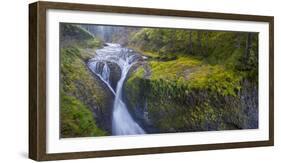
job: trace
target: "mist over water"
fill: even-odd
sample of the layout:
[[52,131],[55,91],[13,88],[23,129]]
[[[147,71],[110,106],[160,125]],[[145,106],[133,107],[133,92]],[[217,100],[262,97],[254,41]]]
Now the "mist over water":
[[[88,65],[92,72],[94,73],[105,83],[115,96],[113,108],[112,125],[112,135],[127,135],[144,134],[145,132],[134,120],[128,111],[126,104],[122,101],[122,90],[124,82],[129,71],[132,65],[136,63],[138,59],[137,55],[133,53],[133,51],[127,48],[122,47],[118,44],[107,43],[108,46],[106,46],[102,49],[96,50],[96,56],[89,61]],[[112,89],[110,78],[111,72],[108,63],[110,62],[117,64],[121,70],[121,76],[117,84],[116,90]]]

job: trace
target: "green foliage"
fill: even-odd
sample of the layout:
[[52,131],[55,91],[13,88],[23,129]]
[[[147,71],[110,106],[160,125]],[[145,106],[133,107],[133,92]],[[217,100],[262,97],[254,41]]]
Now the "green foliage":
[[139,47],[141,48],[141,50],[158,52],[158,53],[162,54],[171,52],[180,51],[182,52],[183,46],[185,46],[186,45],[182,42],[185,41],[184,36],[185,36],[190,32],[183,30],[166,29],[154,28],[156,29],[148,28],[144,28],[138,32],[133,35],[130,42],[132,46]]
[[65,138],[72,137],[96,136],[103,136],[108,134],[96,126],[96,123],[89,108],[82,103],[81,102],[81,101],[71,96],[61,95],[61,112],[60,116],[61,120],[61,137]]
[[[218,63],[223,64],[225,63],[227,58],[231,57],[231,56],[237,48],[235,44],[236,44],[236,41],[237,33],[231,32],[217,32],[217,34],[213,36],[210,40],[209,47],[210,45],[210,55],[206,59],[209,63],[213,64],[217,64]],[[240,57],[242,56],[242,51],[238,51],[241,53],[235,54]],[[237,60],[233,60],[234,62]]]
[[77,46],[81,48],[95,48],[100,47],[102,46],[102,42],[99,38],[95,37],[90,33],[86,30],[82,28],[78,25],[66,23],[61,23],[60,26],[61,39],[61,43],[62,47],[75,46]]
[[95,38],[93,39],[91,39],[87,41],[85,46],[86,48],[95,49],[102,46],[102,43],[99,39]]
[[92,39],[93,37],[90,33],[79,26],[74,24],[65,23],[61,23],[60,26],[60,30],[61,30],[60,32],[63,40],[67,38],[69,38],[82,41]]
[[[130,45],[132,47],[138,49],[150,58],[158,60],[167,61],[176,59],[178,56],[191,55],[195,56],[206,63],[215,65],[218,64],[223,65],[230,70],[244,72],[244,77],[256,81],[258,72],[258,33],[252,33],[212,31],[201,31],[177,29],[144,28],[132,35]],[[249,33],[251,38],[248,41]],[[247,45],[249,49],[247,53]]]

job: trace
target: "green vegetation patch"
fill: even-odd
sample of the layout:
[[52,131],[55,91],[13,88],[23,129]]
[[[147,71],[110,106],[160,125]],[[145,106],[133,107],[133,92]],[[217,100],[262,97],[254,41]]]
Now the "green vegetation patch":
[[75,24],[63,23],[61,25],[60,23],[61,36],[64,38],[68,38],[74,40],[81,40],[83,41],[88,40],[93,38],[92,34],[91,34],[87,31],[79,26]]
[[80,25],[65,23],[61,23],[63,24],[60,24],[61,39],[61,43],[60,41],[62,47],[74,46],[78,46],[81,48],[94,48],[101,47],[103,42],[101,40],[94,36],[86,30],[79,26]]
[[161,61],[152,61],[148,64],[150,64],[152,74],[151,79],[155,80],[156,79],[173,80],[173,81],[177,80],[181,77],[185,77],[184,78],[189,74],[186,72],[184,72],[188,69],[192,68],[201,64],[201,62],[200,60],[185,56],[186,57],[179,57],[178,59],[170,61],[163,62]]
[[[140,113],[140,108],[144,108],[147,113],[147,117],[154,126],[162,132],[193,131],[220,130],[229,129],[254,128],[257,121],[255,113],[257,110],[256,89],[258,74],[258,34],[245,32],[232,32],[176,29],[158,28],[143,28],[134,33],[130,39],[130,46],[149,58],[146,61],[150,68],[149,73],[143,67],[139,67],[128,79],[125,84],[125,94],[130,107],[135,113]],[[253,119],[251,123],[254,123],[250,125],[249,119]]]
[[[63,23],[61,26],[61,32],[60,65],[60,79],[61,85],[60,89],[61,105],[60,116],[61,114],[61,137],[65,137],[100,136],[107,134],[104,130],[109,131],[109,127],[105,128],[102,124],[108,119],[98,116],[102,114],[107,115],[110,120],[110,102],[108,102],[113,96],[104,89],[96,78],[93,77],[86,65],[87,60],[93,57],[95,49],[101,46],[102,42],[101,41],[79,26],[72,24],[67,24]],[[103,129],[97,127],[97,125],[102,126]],[[95,120],[93,116],[97,117]]]
[[[144,68],[141,66],[134,72],[133,73],[127,80],[125,86],[125,92],[128,93],[128,97],[131,97],[129,103],[135,106],[141,99],[142,101],[141,96],[142,92],[141,88],[145,86],[144,80],[140,80],[142,79],[145,72]],[[133,109],[136,107],[130,107]]]
[[156,58],[160,56],[159,53],[148,51],[144,51],[146,52],[140,52],[145,56],[150,57],[155,59]]
[[223,66],[218,65],[214,66],[208,65],[204,65],[199,68],[194,72],[190,73],[189,78],[187,82],[190,88],[205,89],[217,92],[222,95],[225,96],[229,95],[234,96],[236,96],[238,91],[241,89],[241,84],[240,86],[242,76],[237,74],[230,70],[225,69]]
[[[90,57],[90,55],[84,51],[75,47],[70,47],[61,49],[61,99],[62,97],[61,105],[61,115],[66,116],[60,120],[62,120],[61,132],[62,130],[62,137],[85,136],[92,136],[95,129],[85,129],[85,121],[83,120],[75,121],[75,125],[71,122],[64,119],[73,119],[74,114],[78,114],[84,115],[86,110],[92,114],[85,115],[93,118],[93,114],[89,107],[94,106],[100,109],[101,111],[106,112],[107,104],[105,100],[108,98],[107,94],[99,84],[97,80],[92,77],[84,62],[84,60]],[[62,101],[64,100],[71,101],[68,99],[74,99],[74,103],[68,103]],[[89,126],[93,126],[93,123],[97,123],[93,120],[89,120]],[[83,106],[80,113],[76,110],[81,106]],[[96,130],[95,135],[103,133],[98,131],[100,130]],[[77,108],[71,108],[71,105],[75,105],[75,103]],[[64,95],[70,96],[66,100]],[[73,109],[68,111],[67,109]],[[73,131],[73,134],[70,133]]]
[[89,108],[82,103],[77,99],[73,97],[64,95],[62,95],[61,98],[61,112],[60,116],[61,120],[61,137],[65,138],[69,137],[73,137],[94,136],[102,136],[107,135],[107,133],[96,126],[96,123],[94,118],[93,117],[92,113]]
[[[240,100],[236,93],[231,90],[218,91],[222,89],[220,84],[224,83],[229,84],[223,76],[226,75],[226,78],[235,78],[235,75],[228,77],[228,72],[220,76],[220,72],[225,70],[222,68],[209,66],[207,67],[203,67],[202,70],[197,70],[191,74],[189,80],[184,79],[181,77],[176,80],[167,80],[162,77],[149,79],[143,78],[145,70],[141,67],[132,74],[125,84],[125,92],[129,107],[134,112],[138,112],[137,109],[147,107],[148,117],[156,128],[163,132],[192,131],[199,131],[225,129],[236,129],[244,125],[243,124],[245,119],[241,113],[241,105]],[[208,73],[215,73],[215,77],[208,77]],[[207,83],[209,78],[213,82]],[[227,86],[227,88],[234,88],[234,86]],[[239,84],[239,81],[236,82],[232,85]],[[199,84],[195,85],[197,81]],[[212,87],[214,83],[214,89]]]
[[67,94],[76,96],[76,97],[80,99],[84,99],[86,103],[92,103],[94,102],[97,106],[101,108],[105,108],[106,106],[105,102],[104,101],[106,97],[106,95],[102,87],[100,87],[96,79],[91,76],[91,73],[86,66],[85,61],[90,58],[92,58],[92,54],[89,53],[82,49],[78,48],[77,49],[77,45],[72,47],[65,48],[61,48],[61,73],[62,91]]

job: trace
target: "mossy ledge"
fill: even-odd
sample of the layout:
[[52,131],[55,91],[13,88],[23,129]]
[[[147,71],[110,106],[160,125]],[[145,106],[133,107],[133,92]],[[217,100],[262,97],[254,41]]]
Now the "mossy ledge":
[[203,131],[241,129],[258,129],[258,33],[188,30],[189,29],[147,28],[142,28],[131,34],[129,47],[141,53],[145,56],[147,62],[141,64],[131,72],[124,86],[124,98],[128,105],[133,116],[145,126],[157,129],[149,131],[158,133],[169,132]]
[[102,42],[83,29],[76,25],[63,23],[61,26],[61,39],[60,60],[61,74],[60,79],[61,83],[60,92],[60,104],[61,136],[62,138],[75,137],[79,137],[100,136],[109,135],[111,131],[111,110],[113,99],[114,97],[104,84],[95,77],[86,66],[86,61],[93,57],[95,49],[101,46]]
[[256,128],[258,124],[257,118],[258,114],[257,105],[257,89],[254,84],[246,80],[242,79],[241,75],[234,71],[226,68],[222,65],[209,65],[191,56],[180,57],[170,61],[152,60],[148,61],[150,77],[146,75],[148,70],[143,64],[131,73],[126,82],[124,88],[124,97],[128,104],[132,115],[145,126],[152,128],[149,132],[175,132],[225,130],[238,129],[247,129]]

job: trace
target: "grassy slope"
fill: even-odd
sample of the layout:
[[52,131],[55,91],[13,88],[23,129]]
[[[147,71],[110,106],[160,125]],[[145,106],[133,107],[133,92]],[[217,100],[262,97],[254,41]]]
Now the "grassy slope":
[[85,64],[86,60],[92,57],[91,54],[88,53],[83,49],[88,48],[94,49],[100,46],[100,42],[91,35],[81,28],[77,26],[68,24],[63,24],[61,27],[62,38],[61,43],[62,47],[60,56],[61,62],[61,111],[61,137],[65,138],[68,137],[97,136],[106,135],[107,133],[102,129],[97,126],[95,118],[93,116],[93,110],[90,106],[95,106],[99,109],[105,109],[107,105],[104,100],[107,96],[104,92],[102,87],[100,87],[91,75]]

